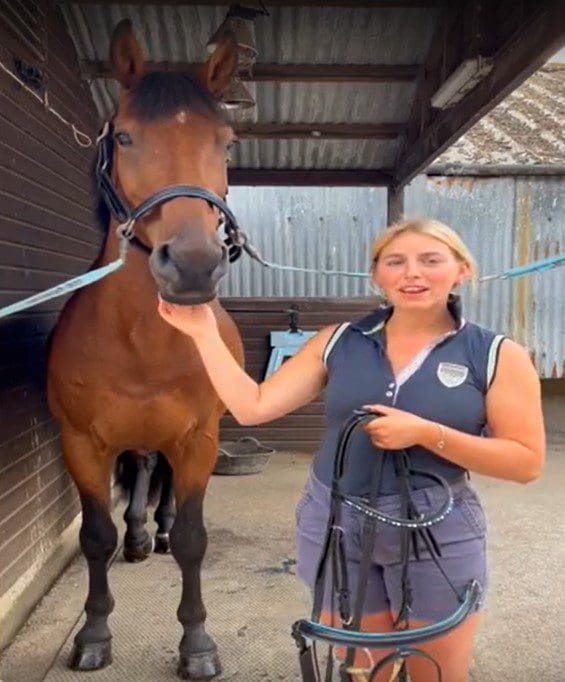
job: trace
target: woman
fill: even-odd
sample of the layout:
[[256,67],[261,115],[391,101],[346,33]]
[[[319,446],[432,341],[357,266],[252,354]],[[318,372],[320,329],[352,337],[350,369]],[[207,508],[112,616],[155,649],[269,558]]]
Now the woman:
[[[486,592],[485,519],[479,499],[467,480],[467,471],[526,484],[540,476],[545,447],[539,380],[526,351],[520,345],[462,319],[454,289],[477,274],[475,263],[466,246],[450,228],[434,220],[407,220],[392,226],[378,236],[372,247],[372,279],[387,299],[387,306],[352,324],[326,326],[265,382],[258,385],[238,366],[219,337],[211,308],[205,305],[188,308],[159,302],[162,318],[193,338],[218,394],[240,424],[252,425],[276,419],[311,401],[325,388],[326,431],[297,511],[297,574],[312,586],[326,526],[333,459],[341,426],[354,409],[363,406],[377,415],[354,440],[344,483],[346,493],[366,497],[375,457],[383,450],[409,449],[413,467],[443,476],[451,483],[455,499],[454,509],[433,531],[442,551],[441,564],[456,591],[462,593],[471,580],[478,580]],[[392,631],[401,605],[401,572],[398,530],[388,527],[378,528],[361,629],[368,631]],[[411,628],[442,619],[456,609],[457,597],[428,554],[409,565],[412,585]],[[444,636],[420,647],[439,663],[445,682],[466,682],[479,615],[478,611]],[[343,517],[351,585],[354,591],[362,524],[354,511],[345,510]],[[398,515],[400,505],[392,467],[384,472],[382,509]],[[414,493],[421,513],[437,507],[440,491],[429,483]],[[427,682],[431,677],[431,664],[422,658],[408,660],[412,682]],[[355,665],[370,668],[385,652],[360,652]],[[324,620],[339,622],[333,613],[325,611]]]

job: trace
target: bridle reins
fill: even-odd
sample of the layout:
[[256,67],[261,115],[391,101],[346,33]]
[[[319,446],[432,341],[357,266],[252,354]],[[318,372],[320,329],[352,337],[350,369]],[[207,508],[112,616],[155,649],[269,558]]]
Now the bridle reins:
[[150,256],[152,249],[135,236],[135,223],[153,209],[170,200],[181,197],[200,199],[217,208],[222,218],[225,232],[224,242],[229,262],[233,262],[239,258],[243,250],[252,251],[248,245],[245,233],[240,229],[235,216],[225,201],[212,191],[200,186],[180,184],[166,187],[156,192],[140,203],[137,207],[133,208],[122,198],[111,176],[114,140],[113,136],[114,128],[111,121],[107,121],[97,139],[98,152],[95,169],[95,174],[100,193],[111,214],[120,222],[117,230],[118,236]]
[[[457,592],[440,564],[441,550],[429,528],[446,518],[453,508],[453,494],[447,481],[438,475],[412,469],[407,451],[385,452],[376,456],[368,502],[364,502],[343,492],[341,486],[351,436],[360,425],[376,418],[375,414],[357,409],[342,427],[334,463],[330,510],[324,542],[316,574],[312,615],[310,619],[301,619],[293,624],[292,634],[299,649],[302,682],[322,682],[321,671],[315,644],[321,642],[331,646],[324,680],[333,680],[333,666],[332,649],[336,646],[346,647],[347,654],[339,669],[340,679],[346,682],[357,678],[353,674],[356,649],[388,648],[394,651],[367,670],[366,682],[373,682],[384,666],[393,663],[400,666],[400,675],[405,679],[405,660],[412,655],[429,659],[435,668],[438,682],[443,678],[438,663],[426,653],[414,646],[449,632],[458,625],[473,611],[481,596],[481,588],[478,582],[471,581],[462,595]],[[398,527],[401,531],[402,603],[395,626],[396,631],[384,633],[360,631],[366,589],[377,529],[377,522]],[[459,604],[455,611],[442,621],[426,626],[409,629],[409,617],[411,602],[411,587],[408,569],[411,549],[419,560],[418,542],[422,543],[457,597]],[[350,594],[342,522],[342,505],[352,507],[364,517],[362,548],[356,595]],[[403,517],[395,517],[382,513],[377,507],[383,475],[384,461],[387,455],[393,456]],[[433,484],[443,489],[445,498],[439,509],[425,516],[419,512],[412,498],[411,480],[413,476],[426,478]],[[336,598],[342,627],[338,628],[322,624],[320,620],[326,588],[326,577],[331,563],[332,569],[332,592]]]

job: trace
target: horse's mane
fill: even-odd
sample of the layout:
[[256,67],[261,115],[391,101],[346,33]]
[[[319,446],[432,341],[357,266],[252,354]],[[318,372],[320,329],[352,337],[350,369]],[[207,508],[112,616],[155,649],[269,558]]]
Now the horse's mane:
[[[214,96],[193,77],[185,74],[162,72],[151,72],[144,75],[132,91],[131,108],[133,115],[141,121],[152,121],[172,116],[180,110],[186,108],[199,113],[210,113],[217,116],[222,116],[221,111]],[[95,214],[98,226],[107,234],[111,215],[99,191],[95,174],[96,158],[91,169],[91,177],[95,198]],[[110,154],[112,150],[113,142],[110,146]]]

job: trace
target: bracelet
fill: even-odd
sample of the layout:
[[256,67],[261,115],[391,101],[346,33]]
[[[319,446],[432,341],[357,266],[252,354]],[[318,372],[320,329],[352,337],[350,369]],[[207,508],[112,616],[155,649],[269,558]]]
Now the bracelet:
[[438,428],[440,433],[440,437],[437,443],[436,444],[436,448],[440,450],[443,450],[445,446],[445,431],[444,426],[438,423],[435,424]]

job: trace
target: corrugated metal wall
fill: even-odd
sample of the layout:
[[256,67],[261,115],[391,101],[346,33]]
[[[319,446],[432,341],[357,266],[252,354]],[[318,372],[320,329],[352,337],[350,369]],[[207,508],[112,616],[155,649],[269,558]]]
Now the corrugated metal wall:
[[[386,190],[382,188],[296,187],[292,188],[256,187],[234,187],[230,189],[229,202],[238,217],[239,223],[266,260],[299,267],[368,272],[368,247],[375,233],[386,223]],[[350,297],[370,294],[367,278],[331,276],[268,269],[244,256],[231,269],[221,288],[222,295],[233,297],[240,296],[270,297],[275,296],[317,297],[324,296]]]
[[[478,262],[480,273],[484,275],[499,273],[510,267],[565,253],[565,177],[542,177],[488,178],[431,178],[421,177],[412,183],[407,194],[406,213],[419,212],[435,216],[454,227],[470,247]],[[565,266],[548,271],[512,280],[496,281],[480,284],[475,295],[468,291],[464,295],[469,318],[508,335],[527,347],[542,378],[565,377]]]
[[[433,177],[419,176],[405,190],[406,215],[428,215],[438,218],[456,229],[474,253],[482,275],[499,273],[513,266],[565,252],[565,177],[499,178]],[[386,225],[386,191],[382,189],[358,188],[250,188],[236,187],[231,189],[229,199],[242,227],[267,260],[288,265],[360,272],[368,271],[368,253],[373,236]],[[463,292],[467,318],[509,335],[528,348],[542,377],[560,377],[565,375],[565,268],[517,279],[480,284],[474,294],[469,286]],[[233,267],[222,287],[223,296],[279,297],[362,296],[369,294],[368,281],[361,278],[330,276],[268,270],[244,256]]]
[[[53,285],[88,268],[102,236],[92,226],[89,169],[91,153],[77,147],[70,130],[45,111],[40,104],[0,70],[0,305],[7,304]],[[0,427],[0,596],[48,553],[53,541],[78,513],[79,506],[73,484],[64,469],[60,456],[57,428],[47,410],[44,387],[44,362],[46,341],[63,301],[59,299],[0,322],[0,401],[2,412]],[[80,82],[72,44],[65,32],[63,20],[51,3],[50,15],[45,16],[46,2],[2,3],[0,10],[0,59],[9,69],[15,69],[14,58],[45,71],[46,20],[49,50],[47,65],[50,103],[56,110],[91,134],[96,132],[96,115],[88,88]]]

